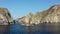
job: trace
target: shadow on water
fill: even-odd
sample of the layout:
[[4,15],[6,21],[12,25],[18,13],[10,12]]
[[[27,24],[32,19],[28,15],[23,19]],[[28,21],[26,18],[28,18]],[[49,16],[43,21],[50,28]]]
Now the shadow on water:
[[11,25],[0,25],[0,34],[10,34],[9,29],[10,27],[9,26]]
[[33,26],[30,26],[26,27],[28,26],[23,26],[18,23],[13,24],[15,25],[2,25],[4,26],[0,25],[0,34],[60,34],[60,24],[41,24]]

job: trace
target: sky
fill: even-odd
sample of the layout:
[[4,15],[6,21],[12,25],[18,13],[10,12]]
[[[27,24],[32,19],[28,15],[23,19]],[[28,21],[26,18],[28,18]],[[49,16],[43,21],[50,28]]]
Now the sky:
[[56,4],[60,4],[60,0],[0,0],[0,8],[7,8],[11,14],[11,16],[15,19],[16,19],[20,17],[25,16],[31,12],[31,13],[35,14],[36,12],[40,12],[46,10],[52,6]]

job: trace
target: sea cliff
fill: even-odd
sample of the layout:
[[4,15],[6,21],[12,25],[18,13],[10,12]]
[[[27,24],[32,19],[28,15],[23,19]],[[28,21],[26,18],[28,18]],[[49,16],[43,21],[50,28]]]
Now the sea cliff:
[[7,8],[0,8],[0,25],[4,25],[13,24],[13,18],[12,18],[10,13]]
[[53,6],[46,10],[39,12],[38,12],[35,14],[30,13],[26,16],[24,16],[20,18],[17,19],[17,20],[20,24],[28,26],[37,24],[44,23],[60,23],[60,5],[53,5]]

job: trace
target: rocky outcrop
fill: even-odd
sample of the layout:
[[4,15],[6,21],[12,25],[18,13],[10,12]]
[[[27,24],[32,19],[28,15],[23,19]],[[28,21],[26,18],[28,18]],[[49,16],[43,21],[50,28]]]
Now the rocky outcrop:
[[37,24],[42,23],[60,23],[60,5],[55,5],[51,7],[47,10],[41,12],[37,12],[36,14],[29,13],[27,16],[20,18],[18,18],[18,22],[24,24],[22,25],[27,25],[28,26]]
[[4,25],[13,24],[13,18],[12,18],[10,13],[9,12],[7,8],[0,8],[0,25]]
[[60,5],[55,5],[50,8],[48,13],[47,16],[42,19],[42,22],[46,22],[49,23],[47,22],[55,23],[59,23],[60,21]]

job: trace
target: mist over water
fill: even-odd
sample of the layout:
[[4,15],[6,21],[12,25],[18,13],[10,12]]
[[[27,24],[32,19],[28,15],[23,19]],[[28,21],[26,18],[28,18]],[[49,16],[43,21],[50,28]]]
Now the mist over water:
[[0,25],[0,34],[59,34],[60,32],[60,24],[41,24],[33,26],[28,26],[30,27],[20,25],[20,24],[17,23],[13,25],[5,25],[7,26],[3,25]]

